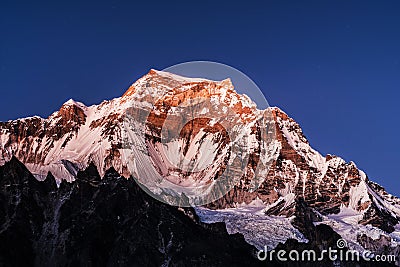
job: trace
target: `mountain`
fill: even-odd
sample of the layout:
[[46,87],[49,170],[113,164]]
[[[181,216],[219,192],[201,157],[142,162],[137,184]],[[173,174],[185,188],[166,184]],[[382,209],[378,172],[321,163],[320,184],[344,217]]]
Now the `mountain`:
[[[236,93],[230,80],[214,81],[182,77],[161,71],[152,70],[131,86],[122,97],[88,107],[81,103],[70,100],[48,118],[33,117],[0,123],[0,166],[17,159],[39,180],[46,183],[54,177],[61,192],[63,187],[79,184],[79,174],[95,166],[103,181],[110,181],[107,175],[110,170],[115,170],[114,176],[136,177],[139,183],[145,184],[153,177],[160,175],[171,184],[198,188],[218,183],[227,171],[237,177],[228,185],[194,200],[201,206],[194,209],[200,220],[205,223],[225,223],[228,233],[241,233],[248,243],[260,250],[265,245],[275,247],[295,240],[301,244],[313,243],[316,239],[315,234],[320,227],[327,226],[348,242],[349,247],[360,251],[367,249],[380,253],[400,255],[400,199],[387,193],[382,187],[372,181],[352,162],[346,162],[338,156],[330,155],[323,156],[311,147],[298,124],[278,107],[261,111],[247,96]],[[238,154],[247,159],[239,171],[232,167]],[[185,118],[195,111],[204,116],[189,123]],[[180,198],[172,200],[174,204],[187,204]],[[189,198],[199,191],[184,191]],[[198,155],[205,155],[205,162],[198,162]],[[224,118],[216,122],[206,118]],[[183,151],[184,159],[178,155]],[[183,105],[188,99],[190,104]]]

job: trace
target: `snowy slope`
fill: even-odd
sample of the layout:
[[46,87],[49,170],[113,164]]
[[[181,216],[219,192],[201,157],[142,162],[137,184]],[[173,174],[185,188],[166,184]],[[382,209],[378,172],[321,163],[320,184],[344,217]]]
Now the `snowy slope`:
[[[279,108],[270,108],[266,111],[258,110],[253,102],[247,96],[236,93],[230,80],[214,81],[182,77],[168,73],[153,70],[132,84],[123,96],[88,107],[81,103],[70,100],[48,118],[33,117],[0,123],[0,166],[15,156],[40,180],[44,179],[50,171],[59,182],[63,179],[73,181],[78,171],[84,169],[93,161],[102,176],[111,166],[127,178],[131,175],[139,178],[142,183],[154,185],[154,192],[160,188],[152,179],[160,177],[163,188],[184,190],[185,195],[209,194],[206,189],[215,184],[227,168],[234,165],[240,156],[248,161],[240,170],[231,168],[235,178],[227,191],[211,192],[213,196],[204,207],[196,209],[204,222],[224,221],[230,233],[241,232],[249,243],[258,247],[273,246],[291,237],[306,243],[308,232],[298,222],[304,214],[304,206],[315,215],[314,224],[326,223],[350,242],[352,246],[359,249],[366,246],[366,236],[376,241],[382,236],[388,238],[391,247],[400,246],[400,200],[386,192],[383,188],[369,180],[365,173],[352,162],[346,162],[339,157],[331,155],[324,156],[310,146],[299,125]],[[258,127],[258,119],[267,115],[274,130],[268,136],[268,143],[262,143],[259,136],[252,130]],[[199,120],[187,128],[185,118],[193,111],[205,117],[221,118],[217,120]],[[222,128],[228,129],[229,134],[225,133]]]

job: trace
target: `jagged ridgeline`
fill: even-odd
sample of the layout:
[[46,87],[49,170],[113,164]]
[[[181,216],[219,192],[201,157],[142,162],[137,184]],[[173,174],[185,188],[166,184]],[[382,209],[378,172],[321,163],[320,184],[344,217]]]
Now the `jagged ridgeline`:
[[[298,124],[279,108],[267,108],[274,126],[273,148],[268,153],[270,166],[261,181],[254,182],[251,175],[244,175],[222,196],[190,213],[204,222],[223,221],[229,233],[242,233],[247,243],[228,235],[219,223],[218,230],[221,240],[214,243],[207,238],[214,235],[215,227],[192,220],[180,210],[160,203],[140,191],[131,177],[156,167],[149,161],[138,161],[142,154],[153,159],[164,158],[161,154],[150,155],[139,147],[125,147],[123,141],[124,121],[128,109],[149,114],[149,104],[172,105],[174,99],[181,101],[188,93],[209,98],[222,107],[227,106],[239,114],[241,124],[252,123],[254,114],[260,112],[249,98],[236,93],[229,80],[217,81],[187,78],[160,71],[152,70],[131,86],[123,96],[88,107],[71,99],[48,118],[33,117],[0,123],[0,156],[3,210],[1,229],[2,247],[18,239],[20,250],[27,254],[17,260],[31,259],[38,264],[57,255],[60,264],[73,265],[79,256],[71,256],[76,253],[94,265],[108,264],[107,259],[117,260],[118,253],[149,256],[139,245],[139,240],[150,242],[159,257],[154,257],[154,263],[167,262],[168,246],[175,246],[172,240],[179,240],[179,232],[187,244],[198,238],[198,252],[206,244],[217,251],[216,245],[225,242],[239,251],[235,255],[250,255],[252,248],[259,249],[266,245],[273,247],[283,244],[317,244],[315,233],[332,231],[348,241],[349,246],[357,250],[369,249],[379,253],[399,254],[400,234],[400,201],[373,182],[352,162],[346,162],[338,156],[328,155],[324,156],[311,147]],[[165,163],[155,166],[175,183],[188,184],[217,180],[227,162],[226,156],[217,144],[203,142],[196,147],[186,148],[194,157],[206,147],[213,163],[202,176],[180,173]],[[214,134],[204,122],[181,134],[179,139],[170,142],[165,154],[171,155],[180,146],[188,145],[188,140],[203,140],[200,135]],[[149,119],[137,120],[132,126],[131,136],[141,136],[150,122],[154,127],[165,114],[161,108]],[[132,228],[144,215],[147,219],[142,223],[147,225],[148,239]],[[98,245],[106,256],[95,262],[94,255]],[[12,250],[4,249],[2,261],[16,256]],[[248,169],[253,168],[260,159],[249,155]],[[215,141],[227,144],[231,141],[222,134]],[[135,159],[136,168],[129,168],[128,156]],[[191,255],[183,246],[177,250],[188,252],[181,262]],[[157,148],[159,139],[153,138],[152,145]],[[174,229],[159,233],[167,225]],[[66,257],[60,256],[60,250],[64,247]],[[140,198],[140,205],[136,205],[135,198]],[[112,248],[117,242],[119,251]],[[234,255],[226,250],[220,252]],[[195,235],[186,231],[197,231]]]

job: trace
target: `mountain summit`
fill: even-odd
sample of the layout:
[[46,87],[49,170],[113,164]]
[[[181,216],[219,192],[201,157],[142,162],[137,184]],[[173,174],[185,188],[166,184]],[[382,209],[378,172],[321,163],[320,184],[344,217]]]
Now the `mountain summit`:
[[[312,239],[316,225],[328,225],[348,242],[350,247],[359,250],[373,248],[377,253],[390,252],[400,255],[400,199],[389,194],[380,186],[372,181],[352,162],[346,162],[338,156],[328,155],[324,156],[310,146],[299,125],[283,111],[276,107],[261,111],[249,97],[237,93],[229,79],[220,81],[183,77],[162,71],[152,70],[129,87],[123,96],[88,107],[81,103],[70,100],[46,119],[34,117],[0,123],[0,166],[16,157],[39,180],[43,180],[51,173],[59,184],[64,180],[71,182],[76,179],[79,172],[85,170],[93,163],[102,178],[111,167],[127,178],[131,176],[140,177],[146,176],[153,169],[172,184],[186,186],[203,186],[216,182],[229,166],[229,157],[235,152],[230,145],[235,141],[223,129],[226,125],[232,129],[240,126],[246,134],[243,140],[248,145],[244,153],[248,159],[242,169],[243,173],[228,190],[222,192],[196,210],[203,221],[225,221],[228,231],[242,233],[248,243],[260,248],[266,245],[274,246],[292,238],[304,243]],[[229,109],[236,115],[225,125],[202,118],[190,124],[183,120],[179,112],[185,108],[198,105],[197,99],[208,99],[207,105],[196,111],[206,116],[215,105],[219,115],[229,117]],[[148,151],[143,153],[141,146],[126,146],[124,140],[127,136],[125,123],[128,114],[134,114],[136,119],[129,127],[128,138],[134,139],[144,132]],[[256,123],[258,118],[265,115],[269,118],[268,145],[262,146]],[[179,129],[178,137],[162,144],[163,127],[166,123],[168,130]],[[263,172],[255,173],[260,161],[269,166]],[[197,162],[199,155],[204,155],[204,161]],[[184,104],[188,99],[193,100],[190,104]],[[154,166],[147,166],[152,161]],[[175,156],[181,153],[182,157]]]

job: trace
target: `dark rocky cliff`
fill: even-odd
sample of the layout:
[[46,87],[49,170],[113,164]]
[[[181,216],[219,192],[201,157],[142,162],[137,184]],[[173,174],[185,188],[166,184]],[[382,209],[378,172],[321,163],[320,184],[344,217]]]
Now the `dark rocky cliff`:
[[189,266],[235,266],[260,264],[255,257],[255,249],[246,243],[241,235],[228,235],[223,224],[204,225],[198,222],[190,209],[179,209],[162,203],[150,197],[131,179],[122,178],[111,168],[101,180],[96,168],[92,165],[78,175],[78,179],[73,183],[63,182],[58,189],[50,173],[44,182],[37,181],[18,159],[13,159],[0,168],[0,266]]

